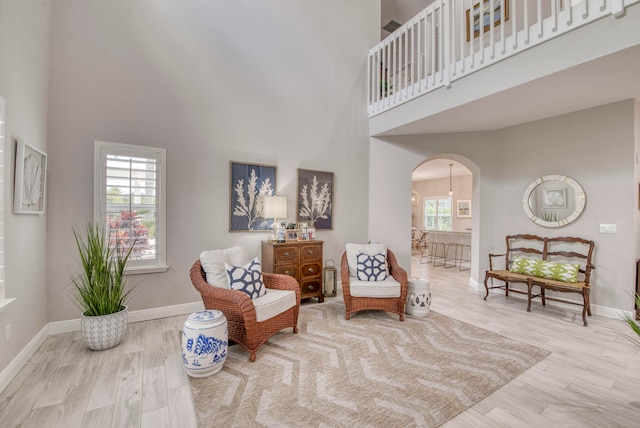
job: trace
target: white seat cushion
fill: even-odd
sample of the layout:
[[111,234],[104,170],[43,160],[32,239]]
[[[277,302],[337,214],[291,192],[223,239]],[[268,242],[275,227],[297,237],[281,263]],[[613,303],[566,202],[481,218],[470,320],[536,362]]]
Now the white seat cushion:
[[354,297],[386,298],[398,298],[401,294],[401,286],[399,282],[395,280],[392,276],[388,276],[384,281],[360,281],[354,276],[350,276],[350,295]]
[[267,292],[262,296],[252,300],[256,310],[256,321],[261,322],[267,320],[287,310],[296,305],[296,291],[272,289],[267,288]]
[[206,274],[206,279],[207,283],[213,286],[224,288],[230,288],[228,277],[225,267],[225,263],[234,266],[244,266],[251,260],[243,246],[236,246],[227,249],[206,251],[201,252],[200,257],[200,261]]

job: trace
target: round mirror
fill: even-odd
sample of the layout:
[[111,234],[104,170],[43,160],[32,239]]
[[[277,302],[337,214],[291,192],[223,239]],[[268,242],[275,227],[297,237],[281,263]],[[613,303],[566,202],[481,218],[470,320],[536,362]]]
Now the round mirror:
[[540,178],[531,183],[525,191],[523,198],[523,208],[526,214],[534,223],[546,227],[559,227],[567,225],[577,219],[583,212],[586,202],[586,196],[582,187],[570,177],[562,175],[548,175]]

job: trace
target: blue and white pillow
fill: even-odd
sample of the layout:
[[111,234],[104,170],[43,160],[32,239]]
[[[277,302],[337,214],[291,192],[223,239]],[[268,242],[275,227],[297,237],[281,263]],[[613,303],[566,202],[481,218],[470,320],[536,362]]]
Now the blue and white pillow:
[[368,255],[359,251],[356,256],[357,266],[357,279],[363,281],[383,281],[387,278],[386,255],[382,253],[380,253],[373,255]]
[[267,293],[264,285],[260,262],[257,257],[245,265],[243,266],[233,266],[225,263],[225,268],[231,289],[241,291],[247,294],[253,299],[260,297]]

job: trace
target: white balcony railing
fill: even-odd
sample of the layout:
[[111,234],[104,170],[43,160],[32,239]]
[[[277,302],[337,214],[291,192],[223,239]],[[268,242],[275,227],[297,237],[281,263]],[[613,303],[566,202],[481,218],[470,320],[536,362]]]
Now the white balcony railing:
[[[640,0],[435,0],[432,4],[369,51],[368,62],[368,109],[370,117],[441,87],[448,87],[456,80],[501,60],[606,16],[623,17],[625,8]],[[482,22],[480,26],[479,1],[483,1]]]

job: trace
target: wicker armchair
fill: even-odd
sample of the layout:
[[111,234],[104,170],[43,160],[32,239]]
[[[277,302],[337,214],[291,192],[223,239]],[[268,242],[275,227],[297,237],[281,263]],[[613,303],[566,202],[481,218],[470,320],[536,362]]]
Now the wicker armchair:
[[199,259],[193,265],[190,271],[191,280],[195,288],[200,292],[205,308],[219,310],[223,312],[227,318],[229,334],[229,340],[242,345],[250,354],[250,361],[254,362],[256,358],[256,351],[273,335],[286,327],[293,327],[293,334],[298,332],[297,323],[300,305],[300,288],[296,280],[292,276],[277,274],[263,273],[263,281],[267,289],[293,290],[296,294],[296,305],[287,310],[264,321],[260,322],[256,321],[256,311],[251,298],[245,293],[241,291],[211,286],[207,283],[205,272]]
[[352,313],[365,310],[382,310],[394,313],[399,315],[400,321],[404,321],[404,310],[408,287],[408,279],[407,272],[399,266],[396,258],[391,250],[387,250],[387,262],[389,266],[389,271],[391,276],[400,283],[401,288],[401,292],[399,297],[388,298],[384,297],[355,297],[351,295],[350,280],[354,277],[350,277],[349,272],[347,254],[346,250],[343,254],[341,262],[341,279],[343,295],[346,309],[345,319],[349,320]]

